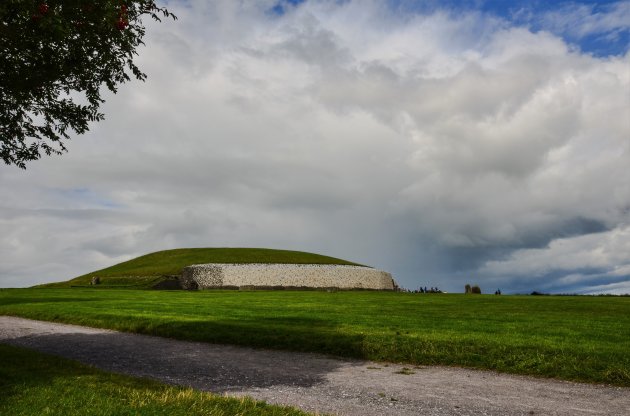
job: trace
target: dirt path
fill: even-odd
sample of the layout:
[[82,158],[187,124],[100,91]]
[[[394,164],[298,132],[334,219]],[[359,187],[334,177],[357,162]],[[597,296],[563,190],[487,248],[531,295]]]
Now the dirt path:
[[319,355],[263,350],[181,341],[91,328],[0,316],[0,341],[66,357],[110,371],[157,379],[167,383],[189,386],[198,389],[238,396],[246,395],[273,403],[293,405],[305,410],[345,415],[565,415],[627,415],[630,408],[630,389],[574,383],[500,374],[492,372],[440,367],[420,367],[396,365],[354,360],[341,360]]

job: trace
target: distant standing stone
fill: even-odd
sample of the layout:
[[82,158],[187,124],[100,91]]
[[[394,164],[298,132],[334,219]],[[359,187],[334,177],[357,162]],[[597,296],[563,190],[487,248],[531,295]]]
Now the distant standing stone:
[[97,276],[93,276],[95,277],[92,277],[91,281],[91,285],[99,285],[100,283],[100,278]]

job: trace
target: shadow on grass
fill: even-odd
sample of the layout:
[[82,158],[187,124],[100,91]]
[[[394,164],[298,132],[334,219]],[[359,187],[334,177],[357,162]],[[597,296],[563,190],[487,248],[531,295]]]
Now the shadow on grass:
[[98,301],[98,299],[91,299],[83,297],[55,297],[35,298],[17,297],[13,297],[3,296],[0,300],[0,308],[3,306],[23,304],[51,303],[53,303],[89,302]]
[[358,334],[352,334],[341,330],[333,323],[322,319],[299,317],[276,317],[265,318],[212,321],[183,321],[167,322],[139,331],[147,334],[179,339],[184,339],[204,342],[236,345],[263,348],[304,352],[316,352],[344,357],[365,358],[364,349],[365,336]]
[[[76,360],[104,370],[136,376],[153,378],[171,384],[182,385],[218,393],[276,386],[292,386],[309,387],[324,381],[328,373],[347,363],[321,355],[293,353],[289,356],[286,352],[225,345],[207,344],[211,342],[252,345],[258,347],[282,347],[296,349],[302,344],[321,343],[332,352],[337,349],[359,348],[361,341],[359,337],[333,338],[332,330],[316,320],[300,320],[301,326],[289,330],[283,327],[287,322],[281,319],[282,324],[269,325],[264,328],[242,322],[226,324],[201,321],[162,325],[140,331],[175,337],[179,336],[206,342],[190,342],[125,333],[106,332],[100,333],[76,333],[32,335],[1,341]],[[311,328],[306,328],[307,322],[311,322]]]
[[90,375],[93,371],[89,368],[80,366],[58,357],[44,356],[37,354],[25,349],[0,343],[0,357],[2,357],[2,364],[0,368],[0,404],[0,408],[8,402],[15,395],[20,395],[23,391],[33,387],[40,387],[49,386],[56,377],[78,377]]

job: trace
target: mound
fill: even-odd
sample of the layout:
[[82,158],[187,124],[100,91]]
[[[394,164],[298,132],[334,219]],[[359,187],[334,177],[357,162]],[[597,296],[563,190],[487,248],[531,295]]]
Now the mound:
[[348,265],[361,266],[361,265],[340,259],[307,252],[258,248],[184,248],[150,253],[122,263],[86,274],[64,282],[45,284],[37,287],[54,287],[89,286],[93,277],[100,277],[101,287],[150,288],[181,273],[184,267],[195,264],[221,263],[238,264],[306,264],[341,265]]

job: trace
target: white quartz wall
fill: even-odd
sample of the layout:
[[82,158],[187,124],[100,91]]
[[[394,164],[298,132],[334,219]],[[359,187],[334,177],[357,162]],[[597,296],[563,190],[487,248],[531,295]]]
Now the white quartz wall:
[[200,289],[225,286],[286,287],[337,288],[352,289],[369,289],[390,290],[394,289],[394,282],[390,273],[371,268],[358,266],[328,265],[263,264],[202,264],[185,267],[182,274],[182,287],[191,288],[197,285]]

